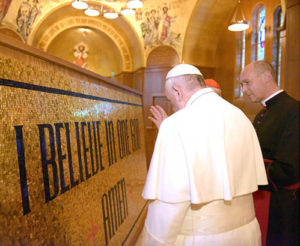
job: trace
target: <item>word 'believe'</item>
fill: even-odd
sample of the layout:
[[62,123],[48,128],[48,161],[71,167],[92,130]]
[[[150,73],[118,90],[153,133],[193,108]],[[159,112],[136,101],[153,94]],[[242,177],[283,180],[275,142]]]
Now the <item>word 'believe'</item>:
[[[115,134],[114,122],[105,120],[105,130],[106,136],[105,138],[100,135],[100,121],[84,122],[74,122],[74,128],[72,123],[37,124],[39,135],[41,163],[44,185],[45,201],[46,203],[56,198],[59,193],[62,194],[66,192],[100,172],[104,170],[106,165],[103,162],[103,139],[106,139],[106,148],[108,159],[108,167],[117,162],[116,142],[115,135],[118,136],[119,156],[122,159],[131,154],[130,147],[129,135],[131,135],[131,146],[132,152],[139,150],[141,147],[139,123],[137,119],[130,119],[128,124],[128,120],[117,120],[117,134]],[[23,125],[14,126],[15,130],[19,169],[20,180],[23,210],[23,215],[31,212],[30,207],[26,171],[25,152],[26,146],[24,146],[23,131]],[[75,130],[74,134],[76,137],[76,144],[71,142],[71,129]],[[68,185],[65,179],[65,172],[68,168],[69,180]],[[74,167],[79,171],[79,177],[74,177]],[[53,175],[48,175],[51,170]],[[54,187],[52,192],[49,187]]]

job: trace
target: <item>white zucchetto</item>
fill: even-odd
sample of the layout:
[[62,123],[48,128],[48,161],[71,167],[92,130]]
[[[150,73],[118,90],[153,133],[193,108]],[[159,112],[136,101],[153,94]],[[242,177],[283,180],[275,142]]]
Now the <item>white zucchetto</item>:
[[199,69],[194,66],[187,64],[179,64],[172,68],[168,73],[166,77],[166,79],[168,79],[172,77],[180,76],[185,75],[190,75],[194,74],[202,76],[202,74]]

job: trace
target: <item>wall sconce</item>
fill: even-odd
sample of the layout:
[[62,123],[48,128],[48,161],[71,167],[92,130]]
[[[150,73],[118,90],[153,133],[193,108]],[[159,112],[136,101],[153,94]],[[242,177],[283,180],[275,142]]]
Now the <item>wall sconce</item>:
[[238,0],[238,3],[231,21],[229,26],[228,27],[229,30],[232,31],[243,31],[249,28],[249,22],[245,20],[244,14],[240,5],[240,0]]

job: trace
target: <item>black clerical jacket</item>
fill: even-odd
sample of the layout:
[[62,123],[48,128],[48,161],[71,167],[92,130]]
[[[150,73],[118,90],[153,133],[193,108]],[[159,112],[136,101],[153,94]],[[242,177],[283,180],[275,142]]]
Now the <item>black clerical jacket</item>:
[[254,120],[253,124],[257,133],[265,161],[265,165],[269,183],[269,185],[260,187],[260,189],[271,191],[269,213],[269,218],[267,240],[267,245],[277,246],[278,245],[299,245],[299,211],[298,207],[299,203],[299,149],[299,102],[292,98],[283,91],[266,102],[266,106],[258,113]]

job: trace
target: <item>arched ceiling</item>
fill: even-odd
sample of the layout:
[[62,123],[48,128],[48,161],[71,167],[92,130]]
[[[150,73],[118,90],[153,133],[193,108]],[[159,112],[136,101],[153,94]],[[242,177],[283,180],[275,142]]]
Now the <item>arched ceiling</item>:
[[147,66],[174,66],[178,64],[179,64],[179,57],[175,49],[169,46],[160,46],[152,50],[148,57],[147,62]]
[[[68,29],[76,27],[91,28],[102,31],[106,35],[116,44],[120,51],[123,64],[123,71],[133,71],[133,60],[129,49],[126,42],[125,43],[122,37],[116,30],[106,23],[98,19],[85,17],[76,17],[67,17],[61,20],[56,22],[47,29],[42,35],[37,43],[36,47],[40,48],[47,52],[49,44],[51,44],[52,40],[56,38],[56,36]],[[95,45],[101,45],[100,43],[98,44],[97,40],[93,40]],[[88,34],[83,38],[87,40],[90,38]]]
[[118,74],[124,71],[123,61],[120,51],[113,40],[106,34],[94,28],[82,27],[78,27],[74,27],[68,28],[56,35],[49,43],[46,52],[53,55],[64,59],[70,62],[85,68],[106,77],[110,77],[112,72]]
[[108,20],[103,17],[88,17],[81,11],[73,9],[70,2],[59,5],[58,7],[52,9],[40,19],[28,37],[27,43],[31,45],[42,49],[46,51],[52,40],[60,33],[69,28],[78,27],[89,27],[103,32],[113,40],[119,49],[122,56],[124,65],[123,68],[124,71],[132,71],[141,67],[144,66],[143,56],[144,56],[141,42],[131,25],[124,17],[121,17],[116,20]]
[[237,2],[236,0],[198,0],[190,19],[189,24],[186,30],[185,38],[183,48],[183,60],[187,63],[189,63],[201,66],[215,66],[215,62],[217,58],[216,50],[220,39],[224,31],[228,31],[227,28]]
[[[28,36],[23,37],[28,44],[45,49],[57,35],[69,28],[80,27],[88,27],[107,34],[116,45],[120,51],[121,56],[123,60],[123,71],[133,71],[146,66],[147,58],[151,51],[159,46],[168,45],[174,48],[177,52],[181,61],[201,66],[206,66],[213,67],[217,58],[216,51],[223,32],[227,31],[228,24],[238,0],[144,0],[144,5],[136,15],[128,18],[122,17],[115,20],[108,20],[102,17],[86,17],[82,12],[71,7],[72,0],[52,0],[48,1],[44,0],[12,0],[7,13],[0,25],[9,25],[18,33],[22,36],[29,30]],[[18,21],[21,6],[27,4],[31,8],[37,7],[39,12],[33,22],[28,24],[25,30],[21,30]],[[107,0],[102,2],[111,6],[122,6],[126,4],[126,0]],[[87,2],[99,5],[100,1],[89,1]],[[169,35],[163,39],[162,34]]]

